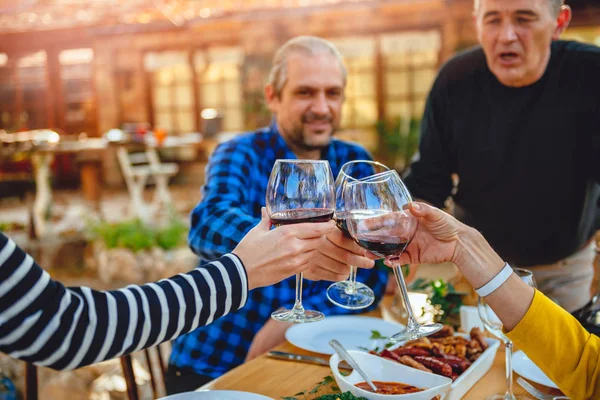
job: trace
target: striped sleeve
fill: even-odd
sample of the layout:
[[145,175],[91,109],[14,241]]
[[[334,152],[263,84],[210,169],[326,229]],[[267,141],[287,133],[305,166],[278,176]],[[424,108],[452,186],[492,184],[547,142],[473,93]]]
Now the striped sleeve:
[[210,323],[218,318],[244,306],[247,300],[248,286],[246,271],[240,259],[232,254],[226,254],[218,260],[199,267],[190,272],[143,286],[132,285],[116,291],[96,291],[86,287],[67,288],[55,281],[10,239],[0,232],[0,351],[16,358],[58,370],[68,370],[119,356],[161,343]]

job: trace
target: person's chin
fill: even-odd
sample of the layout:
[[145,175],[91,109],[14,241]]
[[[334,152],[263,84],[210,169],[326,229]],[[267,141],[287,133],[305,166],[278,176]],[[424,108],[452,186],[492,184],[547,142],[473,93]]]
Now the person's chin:
[[308,145],[315,148],[321,148],[326,146],[330,143],[333,133],[332,128],[327,130],[307,130],[305,133],[305,140]]
[[520,69],[512,68],[498,68],[494,74],[501,83],[506,86],[511,87],[519,87],[524,86],[524,78],[523,74]]

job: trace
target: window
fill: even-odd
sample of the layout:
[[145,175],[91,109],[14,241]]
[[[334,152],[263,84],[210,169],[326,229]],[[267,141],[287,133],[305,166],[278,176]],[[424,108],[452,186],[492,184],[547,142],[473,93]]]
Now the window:
[[408,32],[382,35],[381,42],[384,76],[384,97],[385,113],[388,120],[405,119],[415,118],[420,119],[424,110],[425,102],[436,75],[441,41],[439,31],[429,31],[427,32]]
[[192,132],[196,130],[196,116],[193,91],[193,74],[190,66],[188,52],[184,51],[147,52],[144,60],[145,70],[149,73],[152,96],[152,108],[154,119],[154,126],[165,130],[172,134],[179,134]]
[[8,56],[4,53],[0,53],[0,130],[6,130],[11,131],[15,129],[17,113],[16,106],[16,92],[15,77],[11,68],[9,68],[8,61]]
[[17,104],[20,112],[18,116],[13,115],[13,130],[26,130],[44,128],[49,128],[47,96],[47,56],[45,51],[40,51],[26,56],[19,59],[16,66]]
[[96,111],[95,96],[93,88],[93,64],[94,54],[92,49],[88,48],[76,49],[65,50],[59,53],[59,59],[61,78],[61,82],[63,91],[64,119],[64,128],[67,133],[75,134],[84,132],[91,136],[95,136],[97,130],[95,113]]
[[223,131],[240,131],[244,129],[244,114],[242,96],[241,68],[244,61],[243,49],[237,47],[217,47],[202,51],[197,51],[194,56],[194,67],[196,71],[198,82],[199,109],[215,109],[223,118]]
[[600,27],[576,27],[572,28],[569,28],[562,34],[561,39],[568,40],[575,40],[581,42],[593,44],[600,47]]
[[343,56],[348,71],[347,84],[345,94],[345,101],[342,112],[342,127],[352,129],[363,128],[372,129],[377,121],[377,103],[375,69],[376,42],[374,38],[346,37],[344,38],[331,40]]

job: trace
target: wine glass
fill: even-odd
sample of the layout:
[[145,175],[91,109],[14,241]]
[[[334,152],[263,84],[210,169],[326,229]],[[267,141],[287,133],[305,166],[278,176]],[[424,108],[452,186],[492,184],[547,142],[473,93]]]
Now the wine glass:
[[[266,208],[272,224],[276,226],[309,222],[324,222],[329,220],[333,217],[335,208],[335,193],[333,176],[328,162],[320,160],[281,160],[276,161],[270,176],[266,193]],[[317,311],[305,310],[302,305],[302,289],[303,273],[297,273],[296,278],[295,303],[292,309],[281,308],[271,313],[272,318],[279,321],[296,323],[315,322],[324,319],[324,314]]]
[[396,281],[402,295],[408,316],[407,327],[389,338],[393,342],[414,339],[430,335],[442,329],[443,325],[439,323],[421,325],[414,317],[406,286],[399,261],[400,256],[414,237],[418,226],[418,221],[406,208],[412,201],[410,194],[396,171],[388,171],[355,181],[347,184],[344,194],[347,224],[350,233],[360,246],[377,255],[386,258],[390,264],[394,265],[393,270]]
[[[486,303],[484,298],[479,297],[478,304],[478,309],[479,315],[486,329],[505,343],[506,376],[507,380],[507,391],[503,394],[490,395],[487,400],[524,400],[528,397],[513,395],[512,372],[512,359],[513,343],[503,332],[503,324],[490,307]],[[514,273],[530,286],[536,287],[535,281],[532,272],[528,270],[519,268],[513,268]]]
[[[344,190],[347,183],[383,172],[389,171],[389,168],[382,164],[374,161],[365,160],[349,161],[343,165],[336,179],[336,201],[335,220],[338,227],[347,237],[351,237],[348,231],[346,220],[346,213],[344,199]],[[347,280],[335,283],[329,286],[326,292],[328,299],[333,303],[343,308],[350,309],[362,309],[368,307],[374,302],[375,298],[374,292],[366,285],[356,281],[356,267],[349,265],[350,272]]]

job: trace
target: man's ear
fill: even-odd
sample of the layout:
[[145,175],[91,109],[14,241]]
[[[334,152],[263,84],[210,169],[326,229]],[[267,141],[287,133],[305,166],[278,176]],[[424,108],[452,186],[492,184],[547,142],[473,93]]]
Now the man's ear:
[[271,85],[266,85],[264,89],[264,94],[267,105],[269,109],[272,113],[277,113],[279,104],[279,97],[276,92],[274,87]]
[[557,25],[554,32],[552,36],[553,40],[558,40],[561,35],[567,28],[571,20],[572,16],[572,12],[571,8],[567,5],[563,5],[558,16],[557,21]]

